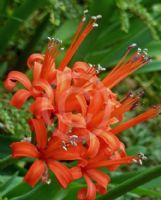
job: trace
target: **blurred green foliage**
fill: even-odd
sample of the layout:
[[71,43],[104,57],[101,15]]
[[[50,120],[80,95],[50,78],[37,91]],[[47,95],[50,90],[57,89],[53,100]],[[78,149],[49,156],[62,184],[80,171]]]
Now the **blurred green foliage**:
[[[9,100],[12,96],[3,87],[3,81],[8,71],[15,69],[20,71],[27,72],[26,62],[27,58],[31,53],[38,52],[44,52],[47,42],[47,36],[62,38],[65,49],[69,46],[71,40],[84,9],[89,8],[89,15],[101,14],[103,17],[99,23],[99,27],[92,32],[82,45],[72,60],[71,64],[77,60],[81,60],[95,64],[99,63],[107,68],[106,72],[100,76],[103,77],[108,73],[109,68],[114,66],[124,53],[128,45],[132,43],[137,43],[142,48],[149,48],[149,53],[153,58],[153,62],[139,70],[124,81],[114,90],[118,93],[120,98],[126,94],[129,90],[134,90],[138,88],[143,88],[145,92],[142,102],[143,106],[136,111],[126,115],[126,119],[130,118],[141,112],[153,104],[160,103],[161,94],[160,90],[161,86],[160,72],[161,68],[161,4],[160,0],[98,0],[60,0],[0,0],[0,77],[2,81],[0,83],[0,139],[3,143],[0,148],[2,158],[10,154],[9,145],[15,139],[31,135],[26,121],[29,116],[27,103],[21,111],[9,106]],[[122,167],[119,171],[112,173],[112,180],[111,189],[130,177],[132,172],[134,177],[139,171],[146,171],[148,167],[158,166],[161,162],[161,122],[160,124],[161,117],[156,118],[124,132],[121,136],[126,145],[129,154],[134,154],[140,151],[146,154],[149,159],[140,167],[136,165],[129,167]],[[22,169],[25,166],[25,162],[18,162],[5,170],[0,177],[0,199],[23,200],[29,199],[36,200],[40,198],[46,198],[46,194],[51,193],[47,200],[75,199],[73,196],[82,185],[81,181],[71,185],[69,190],[65,191],[60,188],[54,180],[49,188],[41,184],[32,190],[23,182],[21,177],[24,173]],[[161,178],[150,182],[135,189],[122,196],[117,200],[132,199],[148,199],[159,200],[161,191]],[[10,173],[21,169],[22,171],[20,175],[10,176]],[[57,62],[59,62],[63,55],[61,55]],[[2,159],[2,163],[7,162]],[[123,171],[128,171],[124,175]]]

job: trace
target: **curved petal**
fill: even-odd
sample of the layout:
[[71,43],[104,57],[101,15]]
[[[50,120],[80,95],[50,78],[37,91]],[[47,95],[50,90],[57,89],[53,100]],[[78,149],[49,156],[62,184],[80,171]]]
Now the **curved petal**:
[[106,132],[103,130],[97,130],[96,133],[96,135],[104,140],[104,141],[109,147],[110,148],[114,150],[118,150],[120,146],[120,142],[118,138],[111,133],[110,132]]
[[62,122],[67,125],[70,126],[82,128],[85,128],[86,127],[86,123],[84,118],[80,113],[76,114],[74,114],[70,112],[71,113],[65,113],[61,115],[57,115],[61,121]]
[[10,102],[11,104],[12,105],[19,109],[21,108],[27,99],[31,96],[30,92],[24,89],[20,89],[22,90],[18,90],[13,96]]
[[42,68],[42,64],[41,64],[37,62],[35,62],[33,68],[33,80],[37,80],[40,79]]
[[94,68],[90,68],[89,66],[90,65],[84,62],[79,62],[81,61],[74,63],[72,70],[73,74],[72,73],[74,84],[74,85],[80,87],[82,86],[90,80],[96,75],[96,72]]
[[75,180],[80,179],[83,175],[80,167],[73,167],[70,169],[71,175],[72,173],[73,180]]
[[44,59],[44,55],[42,54],[37,53],[30,55],[27,61],[27,66],[31,69],[32,69],[35,63],[36,62],[41,63]]
[[65,69],[67,70],[63,71],[64,72],[58,70],[57,73],[57,81],[56,96],[56,100],[57,104],[58,102],[60,98],[59,98],[63,91],[64,91],[70,88],[71,84],[72,77],[71,76],[71,69],[67,68]]
[[92,158],[96,156],[98,152],[100,147],[100,143],[98,139],[94,134],[89,132],[89,147],[87,152],[88,156]]
[[56,149],[60,148],[62,144],[62,140],[58,137],[55,136],[55,132],[54,131],[54,136],[52,136],[48,142],[47,148],[46,151],[45,150],[47,156],[50,157],[52,154],[53,156],[53,152],[54,153]]
[[104,101],[103,96],[100,91],[96,90],[93,92],[93,94],[90,99],[90,103],[88,109],[88,115],[92,115],[90,114],[94,115],[100,111],[104,106]]
[[76,99],[77,99],[80,105],[83,117],[84,116],[85,116],[87,112],[87,104],[86,100],[84,96],[80,94],[78,94],[77,96],[76,94]]
[[11,90],[16,86],[17,82],[17,81],[21,83],[26,89],[30,90],[32,86],[30,81],[25,74],[22,73],[18,71],[11,71],[8,75],[6,81],[5,79],[4,86],[7,88],[5,89]]
[[43,92],[44,91],[45,92],[44,95],[48,95],[47,96],[52,102],[54,99],[54,95],[53,90],[51,86],[46,80],[40,79],[38,80],[33,82],[33,86],[34,86],[36,90],[39,90]]
[[42,117],[42,113],[45,111],[49,111],[54,112],[54,108],[52,104],[48,98],[44,97],[38,97],[35,101],[30,107],[30,112],[31,112],[35,115],[41,117]]
[[89,169],[91,170],[87,170],[86,172],[92,180],[96,181],[97,185],[96,189],[97,187],[99,191],[99,193],[104,194],[107,192],[107,186],[110,181],[110,177],[106,174],[102,172],[95,169]]
[[89,177],[86,175],[84,175],[84,177],[86,181],[87,185],[87,189],[85,188],[81,189],[80,191],[79,189],[78,196],[78,200],[95,200],[96,196],[96,187]]
[[11,146],[12,152],[12,156],[13,158],[26,157],[30,157],[37,158],[39,157],[39,153],[37,149],[34,145],[29,142],[14,142],[16,143],[12,143]]
[[44,123],[43,120],[39,119],[31,119],[31,122],[35,131],[36,136],[36,140],[38,148],[43,149],[46,147],[47,141],[47,131]]
[[69,169],[65,166],[59,162],[55,161],[53,161],[49,160],[48,162],[48,166],[50,169],[55,175],[57,179],[63,188],[66,188],[68,185],[72,180],[72,175]]
[[45,166],[43,161],[41,160],[36,160],[31,166],[24,178],[25,183],[26,182],[33,187],[34,187],[36,183],[40,180],[45,170]]

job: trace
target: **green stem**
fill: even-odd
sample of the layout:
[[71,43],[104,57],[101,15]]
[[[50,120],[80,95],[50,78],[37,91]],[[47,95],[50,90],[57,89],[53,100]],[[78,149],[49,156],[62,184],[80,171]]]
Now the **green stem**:
[[[11,18],[9,19],[8,20],[5,25],[0,31],[0,44],[1,48],[0,49],[0,53],[2,53],[4,51],[12,37],[17,33],[21,24],[24,23],[27,18],[36,10],[48,3],[48,0],[25,0],[24,3],[23,3],[16,9],[15,10]],[[13,20],[16,19],[18,20]]]
[[145,171],[146,172],[142,172],[142,173],[131,178],[126,181],[125,181],[121,184],[108,192],[109,193],[98,198],[100,200],[113,200],[115,198],[119,197],[124,194],[136,188],[141,185],[145,184],[146,182],[150,181],[155,178],[159,176],[161,176],[161,165],[158,166],[153,168]]

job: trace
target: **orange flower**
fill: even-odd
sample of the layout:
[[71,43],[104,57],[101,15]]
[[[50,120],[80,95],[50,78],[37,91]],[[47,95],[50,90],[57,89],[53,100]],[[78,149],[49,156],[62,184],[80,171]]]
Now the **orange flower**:
[[83,188],[79,190],[78,195],[78,200],[94,200],[96,197],[96,192],[97,192],[101,194],[105,194],[107,191],[107,187],[110,181],[110,177],[106,174],[101,171],[100,170],[101,167],[105,167],[109,169],[109,170],[113,170],[115,169],[122,164],[129,164],[134,162],[135,159],[136,163],[140,158],[139,158],[135,156],[128,156],[123,152],[119,151],[121,152],[115,152],[116,154],[109,157],[101,152],[95,157],[91,159],[89,159],[87,155],[88,154],[87,152],[82,155],[83,159],[79,161],[78,165],[77,166],[70,169],[73,179],[77,180],[83,176],[87,184],[87,188]]
[[36,137],[36,145],[33,144],[29,142],[24,141],[12,143],[11,147],[12,149],[12,157],[14,158],[27,157],[35,158],[36,159],[32,165],[31,166],[24,178],[25,181],[29,183],[32,187],[41,179],[44,183],[48,183],[49,181],[48,168],[54,173],[57,179],[61,185],[62,187],[66,188],[68,184],[72,181],[71,174],[68,168],[64,165],[57,161],[62,160],[74,160],[79,158],[79,155],[77,151],[75,151],[75,148],[69,148],[67,152],[62,149],[61,146],[62,141],[58,138],[56,137],[52,137],[48,142],[47,134],[44,122],[41,120],[32,119],[32,124],[35,131]]
[[[33,187],[41,178],[43,182],[48,182],[48,168],[53,172],[60,183],[65,188],[73,180],[84,177],[88,187],[81,189],[78,193],[78,200],[94,200],[96,196],[96,192],[103,194],[107,192],[107,186],[110,180],[108,175],[100,171],[100,167],[105,167],[111,171],[115,170],[122,164],[129,164],[134,162],[141,163],[146,157],[141,153],[137,156],[128,156],[124,145],[117,136],[121,132],[144,121],[156,116],[160,109],[160,105],[151,108],[140,115],[121,124],[115,124],[121,122],[125,113],[130,111],[137,107],[140,99],[143,93],[142,91],[131,92],[119,101],[116,93],[111,92],[114,87],[130,74],[141,67],[152,60],[147,54],[146,50],[140,51],[136,51],[130,56],[131,52],[137,45],[133,44],[128,47],[127,51],[123,57],[110,73],[101,81],[97,74],[106,69],[99,65],[97,66],[79,61],[75,63],[71,69],[67,66],[78,48],[93,28],[99,26],[96,22],[101,16],[92,16],[83,30],[83,26],[86,19],[86,10],[72,41],[72,42],[64,57],[57,68],[55,65],[55,60],[59,54],[61,49],[60,47],[61,41],[57,39],[50,39],[45,54],[34,54],[30,56],[27,62],[28,67],[33,71],[33,78],[32,83],[23,73],[15,71],[10,72],[5,82],[5,87],[11,91],[19,81],[25,88],[17,91],[11,99],[11,104],[20,108],[29,97],[33,97],[34,101],[29,110],[37,119],[31,120],[34,129],[36,134],[36,145],[29,142],[16,142],[11,145],[13,158],[26,157],[31,157],[36,159],[27,173],[24,179]],[[45,123],[50,124],[54,123],[54,131],[51,137],[47,137]],[[62,160],[73,161],[77,161],[76,165],[70,169],[61,163]]]

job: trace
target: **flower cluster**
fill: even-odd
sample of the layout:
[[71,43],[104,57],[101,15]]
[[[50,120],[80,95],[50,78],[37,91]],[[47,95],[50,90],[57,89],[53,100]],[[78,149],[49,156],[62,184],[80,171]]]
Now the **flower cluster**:
[[[28,157],[36,159],[23,179],[33,187],[40,179],[45,183],[50,184],[49,169],[54,173],[58,181],[64,189],[70,182],[84,177],[87,184],[87,188],[82,188],[78,193],[78,200],[94,200],[97,192],[104,195],[107,191],[107,187],[111,178],[100,170],[104,167],[111,171],[116,170],[121,164],[140,163],[147,157],[140,153],[138,155],[128,156],[124,145],[117,136],[121,132],[144,121],[157,115],[160,109],[159,105],[153,107],[136,117],[120,124],[125,114],[137,106],[142,95],[142,91],[131,92],[122,99],[118,100],[117,94],[112,92],[112,88],[114,87],[130,74],[147,63],[152,59],[147,54],[146,50],[140,51],[140,49],[131,54],[131,52],[136,48],[136,44],[130,45],[123,57],[106,78],[101,81],[97,74],[105,69],[99,65],[97,66],[83,62],[76,62],[70,69],[68,66],[69,62],[80,45],[93,28],[99,26],[96,22],[101,16],[92,16],[85,27],[83,26],[86,19],[86,11],[85,11],[72,42],[64,57],[58,67],[54,62],[63,49],[60,40],[52,38],[48,38],[48,46],[45,54],[32,54],[28,59],[27,64],[32,72],[32,81],[23,73],[16,71],[10,71],[4,84],[8,90],[13,90],[19,81],[24,87],[24,89],[19,89],[13,96],[11,100],[11,104],[20,109],[27,100],[31,97],[33,100],[30,106],[29,111],[33,114],[34,118],[29,120],[29,124],[33,133],[32,141],[25,141],[16,142],[11,145],[13,158]],[[74,167],[67,167],[64,161],[72,162],[77,161]],[[47,127],[49,126],[54,127],[52,134],[48,134]]]

